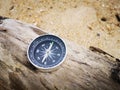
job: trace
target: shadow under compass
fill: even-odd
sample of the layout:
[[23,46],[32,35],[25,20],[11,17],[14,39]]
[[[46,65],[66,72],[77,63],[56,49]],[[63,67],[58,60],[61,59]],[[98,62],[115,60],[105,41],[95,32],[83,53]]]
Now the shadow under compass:
[[37,72],[38,72],[38,68],[34,67],[31,63],[27,61],[25,66],[32,70],[32,71]]

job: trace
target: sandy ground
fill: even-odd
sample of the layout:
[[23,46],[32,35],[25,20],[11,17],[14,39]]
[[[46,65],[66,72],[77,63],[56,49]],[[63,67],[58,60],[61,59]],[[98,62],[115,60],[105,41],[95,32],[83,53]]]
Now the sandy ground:
[[118,58],[120,58],[120,19],[119,21],[120,15],[120,0],[0,0],[0,15],[23,21],[29,23],[36,25],[41,28],[47,32],[55,34],[60,36],[63,38],[68,39],[85,47],[93,46],[98,47],[107,52]]

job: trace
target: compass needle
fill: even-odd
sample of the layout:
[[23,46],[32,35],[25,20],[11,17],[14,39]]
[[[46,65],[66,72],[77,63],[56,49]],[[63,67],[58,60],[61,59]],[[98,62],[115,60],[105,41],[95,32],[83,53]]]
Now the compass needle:
[[49,55],[49,57],[52,61],[53,60],[53,56],[51,55]]
[[42,64],[48,56],[49,55],[45,54],[42,60]]
[[53,41],[51,44],[50,42],[50,45],[48,49],[45,48],[45,55],[42,60],[42,64],[49,55],[50,53],[50,51],[54,43]]
[[54,43],[55,42],[52,42],[49,47],[48,50],[49,51],[50,51]]

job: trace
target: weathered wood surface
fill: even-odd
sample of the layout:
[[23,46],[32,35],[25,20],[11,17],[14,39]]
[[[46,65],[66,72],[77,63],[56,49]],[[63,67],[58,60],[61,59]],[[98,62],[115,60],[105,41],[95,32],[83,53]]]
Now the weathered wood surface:
[[0,90],[118,90],[120,89],[120,85],[112,80],[110,77],[111,73],[110,71],[113,66],[115,62],[110,60],[110,59],[103,55],[100,55],[75,44],[67,40],[66,41],[67,46],[68,50],[67,56],[65,62],[61,65],[59,69],[53,72],[46,73],[42,72],[38,69],[34,68],[29,62],[26,55],[27,48],[29,44],[33,39],[39,35],[43,34],[47,34],[45,32],[41,31],[41,29],[35,26],[11,19],[2,19],[1,17],[0,26]]

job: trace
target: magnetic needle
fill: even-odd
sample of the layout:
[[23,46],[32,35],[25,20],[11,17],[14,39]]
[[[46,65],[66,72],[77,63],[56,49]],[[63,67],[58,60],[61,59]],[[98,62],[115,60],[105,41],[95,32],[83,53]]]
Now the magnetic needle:
[[45,70],[47,70],[55,68],[58,66],[63,62],[66,55],[66,48],[65,44],[62,39],[57,36],[53,35],[44,35],[40,36],[33,40],[29,46],[27,54],[28,58],[32,65],[33,65],[38,68]]

